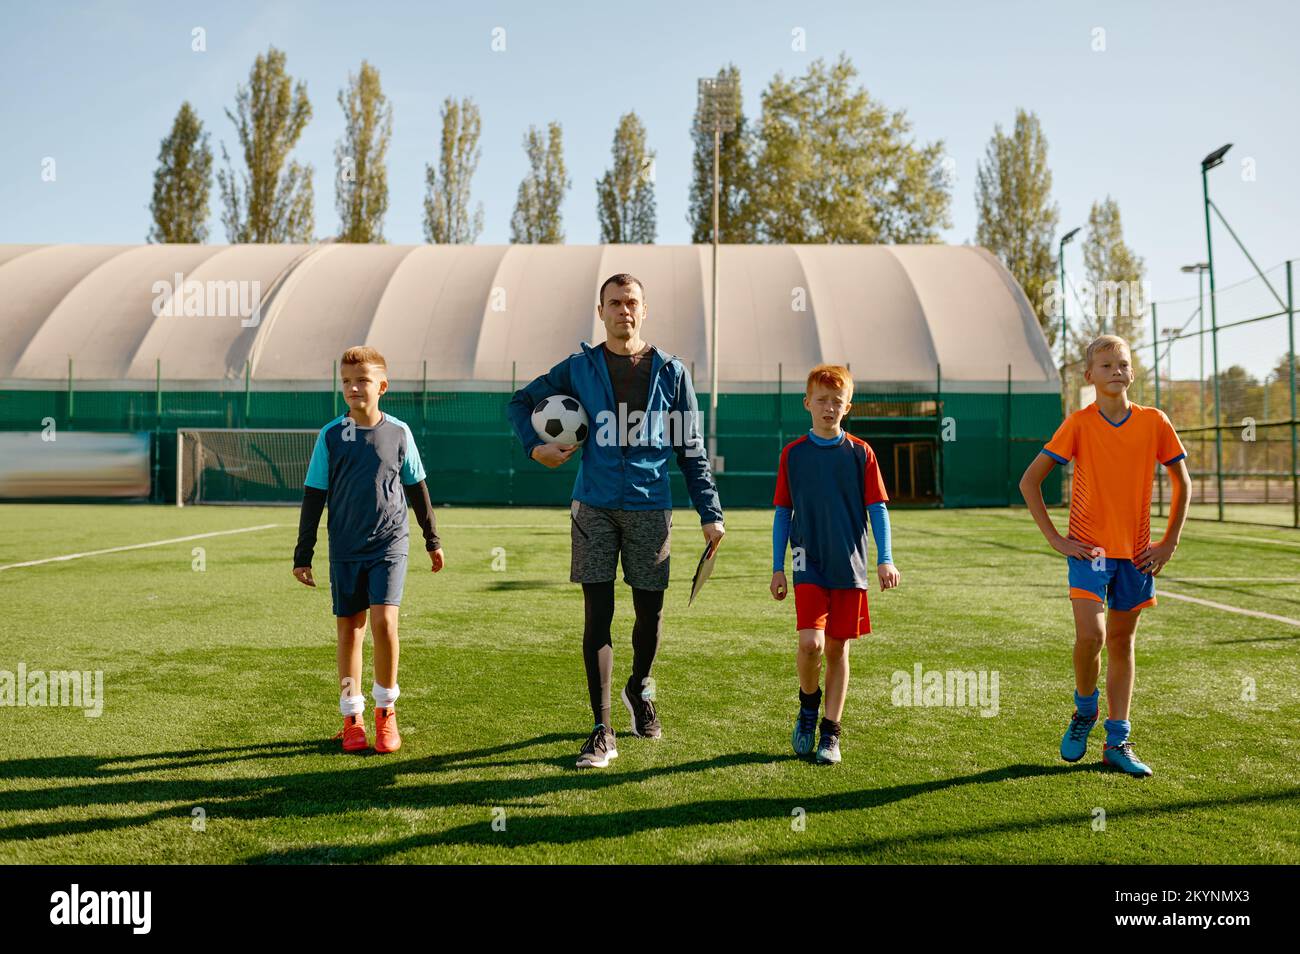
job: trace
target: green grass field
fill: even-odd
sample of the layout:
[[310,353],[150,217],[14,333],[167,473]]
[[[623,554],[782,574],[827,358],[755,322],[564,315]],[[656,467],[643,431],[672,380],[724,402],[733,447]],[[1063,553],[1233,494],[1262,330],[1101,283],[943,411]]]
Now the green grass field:
[[[9,617],[0,670],[103,670],[104,710],[98,719],[72,708],[0,708],[0,861],[11,863],[560,862],[599,863],[719,862],[1300,863],[1300,626],[1164,597],[1139,629],[1133,741],[1157,775],[1143,782],[1099,769],[1100,727],[1083,762],[1067,766],[1055,751],[1071,709],[1071,628],[1063,560],[1048,549],[1024,511],[894,511],[894,551],[902,587],[870,598],[875,634],[855,644],[840,767],[819,767],[793,757],[788,738],[796,708],[794,604],[769,598],[770,514],[732,511],[717,571],[694,608],[686,608],[691,573],[702,542],[693,513],[678,512],[662,649],[655,671],[665,738],[655,743],[626,734],[627,712],[614,702],[621,757],[606,771],[571,767],[589,726],[580,650],[582,593],[568,581],[569,519],[566,510],[440,509],[448,569],[434,577],[416,550],[403,603],[400,719],[405,746],[397,755],[343,755],[330,738],[339,727],[329,587],[303,588],[289,574],[297,514],[292,508],[1,506],[0,565],[273,522],[267,529],[0,570]],[[1300,535],[1293,530],[1191,523],[1159,589],[1293,620],[1300,618]],[[999,672],[999,709],[893,706],[891,675],[929,669]],[[620,582],[615,627],[615,685],[630,666],[631,593]],[[204,547],[205,570],[192,568],[196,546]],[[326,566],[323,538],[316,563],[321,584]]]

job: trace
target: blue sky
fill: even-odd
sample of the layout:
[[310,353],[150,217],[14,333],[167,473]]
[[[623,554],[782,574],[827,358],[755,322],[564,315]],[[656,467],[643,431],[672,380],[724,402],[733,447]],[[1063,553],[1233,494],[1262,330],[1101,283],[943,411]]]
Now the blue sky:
[[[473,10],[451,3],[8,3],[0,47],[0,242],[143,243],[158,147],[183,99],[192,101],[217,147],[236,143],[225,112],[256,55],[272,44],[287,52],[289,73],[306,82],[315,114],[294,155],[315,165],[317,234],[335,230],[333,147],[343,128],[336,93],[364,57],[377,66],[395,109],[386,236],[391,243],[420,243],[425,163],[436,161],[439,104],[446,95],[472,96],[482,108],[483,156],[473,190],[485,208],[484,243],[506,243],[517,185],[526,168],[521,139],[528,125],[561,120],[573,186],[563,209],[569,243],[598,242],[594,183],[608,165],[611,136],[620,113],[636,109],[655,149],[660,243],[684,243],[695,81],[731,60],[742,69],[746,114],[757,116],[761,90],[776,72],[800,73],[814,57],[851,56],[869,93],[892,109],[905,109],[920,140],[942,139],[957,167],[949,242],[974,238],[974,170],[996,123],[1011,124],[1017,106],[1037,111],[1046,132],[1062,228],[1084,223],[1090,203],[1108,194],[1119,200],[1129,243],[1145,257],[1156,300],[1195,295],[1196,281],[1177,267],[1205,256],[1198,159],[1224,142],[1236,143],[1225,165],[1212,173],[1212,195],[1265,269],[1300,253],[1300,129],[1295,110],[1300,77],[1293,46],[1300,31],[1300,6],[1284,3],[820,3],[495,3]],[[1221,231],[1215,234],[1220,286],[1250,276],[1250,267]],[[210,241],[225,242],[214,187]],[[57,161],[57,182],[41,181],[41,161],[49,155]],[[205,28],[207,52],[191,51],[191,29]],[[506,29],[506,52],[489,48],[494,27]],[[794,29],[806,34],[807,52],[791,50]],[[1083,270],[1077,245],[1069,253],[1070,270]],[[1243,180],[1243,159],[1254,160],[1254,181]],[[1097,27],[1105,30],[1105,51],[1094,51]]]

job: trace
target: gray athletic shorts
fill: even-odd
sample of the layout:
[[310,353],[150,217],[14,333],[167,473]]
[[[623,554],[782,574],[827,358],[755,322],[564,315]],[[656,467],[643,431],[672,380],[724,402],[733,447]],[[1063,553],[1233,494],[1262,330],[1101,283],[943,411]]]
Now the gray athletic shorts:
[[606,583],[615,579],[618,562],[621,554],[625,583],[637,589],[667,590],[669,582],[670,531],[672,524],[672,510],[617,510],[593,507],[574,499],[571,503],[571,532],[572,546],[571,583]]

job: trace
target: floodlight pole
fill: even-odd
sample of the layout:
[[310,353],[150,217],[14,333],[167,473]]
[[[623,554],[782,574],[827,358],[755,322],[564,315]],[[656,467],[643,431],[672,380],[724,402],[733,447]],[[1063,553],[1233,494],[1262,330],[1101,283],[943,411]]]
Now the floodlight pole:
[[1293,515],[1293,526],[1300,529],[1300,475],[1297,471],[1298,442],[1297,437],[1297,412],[1295,318],[1292,263],[1289,259],[1286,264],[1286,279],[1287,295],[1289,372],[1291,451],[1291,468]]
[[1205,269],[1198,268],[1198,306],[1199,372],[1200,384],[1198,389],[1200,397],[1201,419],[1200,424],[1204,427],[1206,410],[1204,376],[1204,277]]
[[710,465],[716,472],[717,450],[718,371],[718,323],[719,301],[718,266],[719,230],[720,131],[719,123],[714,121],[713,137],[712,252],[712,278],[710,400],[708,455]]
[[1080,229],[1076,228],[1063,235],[1058,244],[1058,260],[1060,275],[1061,316],[1061,372],[1063,396],[1065,396],[1063,410],[1068,410],[1069,406],[1066,384],[1066,373],[1068,357],[1067,351],[1068,343],[1066,277],[1064,258],[1064,246],[1072,240]]
[[1208,196],[1208,170],[1222,162],[1222,154],[1228,149],[1225,147],[1216,154],[1212,154],[1202,161],[1203,201],[1206,231],[1207,259],[1210,287],[1210,305],[1212,348],[1212,369],[1214,385],[1216,456],[1216,488],[1218,521],[1224,521],[1222,432],[1217,332],[1217,312],[1211,236],[1210,202]]
[[734,78],[729,77],[701,78],[698,83],[699,102],[698,107],[702,127],[713,133],[712,254],[712,291],[710,363],[710,394],[707,450],[710,464],[716,474],[719,470],[717,452],[717,421],[719,398],[719,294],[718,263],[720,232],[720,137],[723,131],[733,131],[736,108],[735,98],[738,92]]

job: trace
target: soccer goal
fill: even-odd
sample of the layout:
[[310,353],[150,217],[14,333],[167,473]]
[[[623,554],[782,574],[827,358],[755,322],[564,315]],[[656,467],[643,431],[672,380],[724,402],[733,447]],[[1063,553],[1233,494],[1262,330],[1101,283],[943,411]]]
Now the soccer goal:
[[301,501],[303,484],[318,431],[313,429],[179,429],[177,433],[176,502],[178,506],[197,504],[297,503]]

